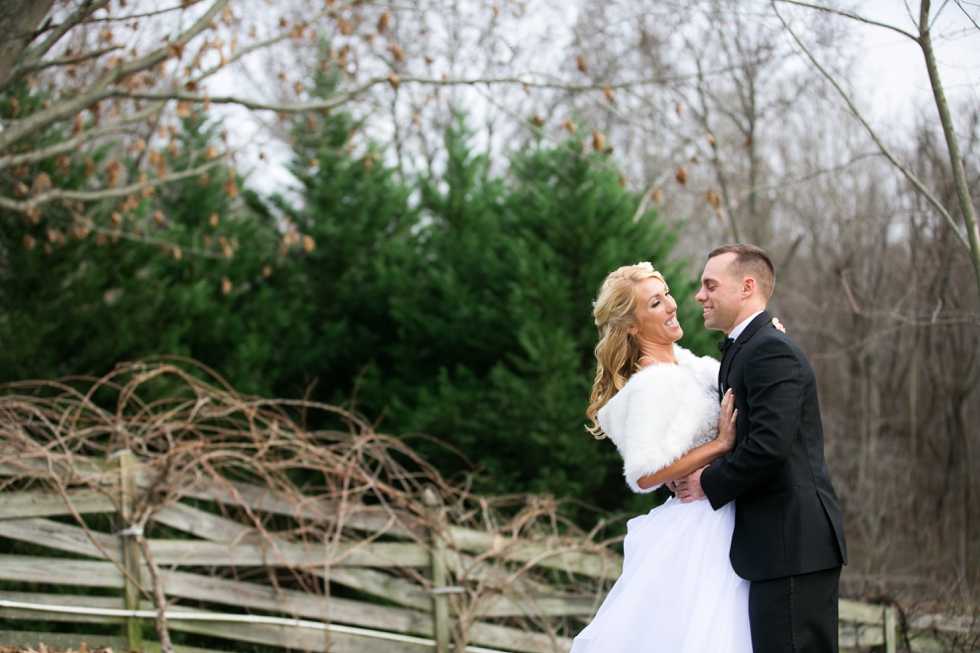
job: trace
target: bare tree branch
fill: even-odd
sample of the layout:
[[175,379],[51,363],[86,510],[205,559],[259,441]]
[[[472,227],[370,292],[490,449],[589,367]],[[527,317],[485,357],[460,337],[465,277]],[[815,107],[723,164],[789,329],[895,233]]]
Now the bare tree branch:
[[536,88],[576,91],[601,90],[607,88],[623,88],[641,85],[664,84],[692,77],[685,74],[619,82],[587,84],[575,84],[564,82],[541,82],[518,77],[457,78],[391,77],[379,77],[371,79],[352,90],[334,98],[290,103],[271,103],[230,95],[218,96],[178,90],[165,92],[115,90],[106,92],[105,98],[112,96],[156,100],[171,100],[220,104],[235,104],[251,110],[263,110],[290,113],[328,109],[347,102],[374,86],[381,84],[406,84],[411,83],[434,86],[466,86],[512,84]]
[[777,16],[787,31],[817,69],[834,87],[845,101],[851,111],[863,125],[884,156],[896,167],[929,202],[940,214],[947,223],[963,247],[969,252],[971,251],[970,243],[962,233],[950,214],[938,199],[934,196],[908,167],[901,163],[866,120],[845,91],[836,80],[818,61],[779,12],[775,5],[776,1],[788,1],[786,0],[770,0]]
[[526,126],[530,130],[540,137],[548,139],[557,146],[583,161],[588,161],[593,165],[601,168],[609,172],[619,172],[617,167],[606,162],[589,157],[581,151],[579,151],[559,141],[549,134],[541,127],[529,122],[517,115],[509,108],[505,106],[484,89],[478,88],[478,91],[492,104],[502,111],[508,114],[513,118],[521,120]]
[[130,92],[123,89],[110,93],[114,96],[167,102],[171,100],[199,103],[209,102],[213,104],[233,104],[252,110],[263,110],[284,113],[291,113],[329,109],[336,107],[349,101],[375,85],[389,82],[388,78],[375,78],[353,89],[332,98],[291,103],[272,103],[235,96],[211,96],[205,93],[190,92],[177,90],[170,92]]
[[[237,53],[232,53],[232,57],[222,64],[204,72],[199,79],[208,77],[225,65],[232,63],[242,58],[255,51],[267,48],[271,46],[284,41],[292,37],[291,31],[284,31],[277,35],[268,39],[254,43],[241,49]],[[327,17],[336,16],[346,9],[356,4],[359,0],[345,0],[339,4],[329,7],[309,20],[312,22]]]
[[895,26],[866,18],[857,14],[824,6],[798,1],[800,0],[775,0],[775,1],[804,7],[821,11],[826,13],[838,15],[870,25],[881,27],[898,33],[914,41],[918,41],[918,37],[913,34]]
[[970,251],[978,288],[980,291],[980,228],[968,186],[959,144],[939,74],[937,63],[928,26],[930,0],[921,0],[919,25],[920,29],[919,41],[925,60],[944,136],[946,140],[955,189],[966,228]]
[[844,269],[840,275],[841,282],[853,313],[872,319],[885,319],[916,328],[937,327],[960,325],[980,325],[980,314],[964,313],[942,313],[942,300],[941,297],[935,309],[928,311],[911,311],[907,313],[903,313],[896,309],[884,311],[863,308],[854,295],[847,274],[852,270]]
[[[227,4],[229,0],[215,0],[214,4],[187,30],[170,44],[142,57],[118,64],[106,72],[87,89],[75,96],[16,122],[0,133],[0,150],[5,149],[22,138],[58,121],[66,119],[102,100],[121,94],[118,90],[109,86],[129,75],[160,63],[170,57],[173,48],[185,45],[196,36],[208,28],[215,15]],[[98,0],[105,3],[109,0]]]
[[122,50],[123,46],[117,45],[93,50],[74,57],[63,57],[55,59],[40,61],[31,68],[31,72],[37,71],[52,67],[76,64],[88,60],[94,59],[110,52]]
[[853,156],[847,161],[838,165],[819,169],[802,176],[793,178],[783,179],[777,183],[759,186],[756,190],[760,191],[769,190],[775,190],[788,186],[803,183],[823,175],[842,171],[865,159],[882,156],[880,151],[878,152],[869,152]]
[[[711,154],[711,161],[716,173],[716,178],[721,188],[722,196],[732,232],[732,237],[735,242],[742,242],[739,226],[737,222],[726,176],[716,147],[712,147]],[[710,122],[709,107],[706,97],[708,93],[704,83],[704,77],[700,74],[695,88],[701,107],[700,111],[692,107],[692,111],[707,133],[712,133]],[[695,57],[699,74],[702,69],[702,62],[700,57]],[[732,118],[738,128],[743,131],[736,118]],[[725,103],[715,103],[723,107]]]
[[54,27],[42,43],[30,50],[20,63],[15,66],[5,75],[0,78],[0,91],[5,90],[29,71],[33,69],[41,59],[66,33],[93,13],[108,4],[110,0],[86,0],[62,23]]
[[641,199],[632,219],[632,223],[637,223],[647,210],[653,191],[657,188],[662,185],[668,180],[672,173],[671,169],[667,169],[656,178],[653,183],[648,186],[643,192]]
[[114,90],[100,89],[90,89],[84,93],[54,105],[50,108],[31,115],[21,120],[16,121],[0,133],[0,150],[4,150],[22,138],[27,137],[56,122],[64,120],[77,114],[95,103],[115,95]]
[[183,253],[214,260],[223,260],[227,258],[223,253],[203,249],[196,247],[189,247],[182,245],[177,245],[171,240],[111,228],[85,223],[85,226],[95,233],[143,244],[158,246],[170,250],[176,247]]
[[[927,23],[929,32],[932,29],[942,12],[949,3],[950,0],[943,0],[942,4],[933,17]],[[928,16],[929,11],[928,10],[924,13]],[[924,3],[920,3],[920,11],[923,4]],[[920,24],[920,32],[922,31]]]
[[155,102],[136,112],[123,114],[117,119],[103,122],[94,128],[83,132],[78,136],[65,141],[59,142],[45,148],[20,154],[0,157],[0,170],[6,169],[26,164],[36,163],[55,156],[76,150],[82,145],[100,137],[114,134],[119,127],[149,119],[155,114],[159,113],[165,106],[167,102]]
[[[519,77],[509,77],[481,79],[445,79],[403,78],[401,82],[415,82],[436,85],[471,84],[519,84],[530,88],[553,89],[575,92],[601,90],[606,88],[619,89],[642,86],[660,86],[676,82],[693,80],[698,78],[699,72],[670,75],[660,75],[632,80],[614,81],[603,81],[586,84],[575,84],[562,80],[541,82]],[[726,74],[736,70],[739,66],[730,65],[713,69],[699,74],[706,77]]]
[[48,203],[54,200],[87,202],[128,196],[148,188],[154,188],[161,185],[199,176],[204,173],[224,163],[224,159],[218,158],[194,169],[178,172],[170,173],[164,176],[116,188],[110,188],[88,191],[81,191],[55,188],[24,200],[15,200],[0,195],[0,207],[19,212],[26,212]]
[[955,0],[956,4],[962,11],[967,18],[974,26],[976,28],[980,31],[980,26],[975,19],[971,16],[963,5],[961,0]]
[[[0,32],[4,37],[0,44],[0,80],[5,79],[14,63],[28,45],[37,35],[36,29],[53,4],[53,0],[6,0],[0,7]],[[0,91],[5,88],[0,84]]]
[[116,17],[110,16],[102,18],[91,18],[89,22],[123,22],[136,19],[151,17],[168,13],[181,10],[185,8],[186,3],[176,5],[166,8],[142,13]]
[[172,43],[158,49],[144,56],[122,64],[120,68],[123,76],[139,71],[158,64],[169,58],[174,47],[184,46],[199,34],[208,29],[215,16],[227,5],[229,0],[215,0],[214,4],[186,31],[172,41]]

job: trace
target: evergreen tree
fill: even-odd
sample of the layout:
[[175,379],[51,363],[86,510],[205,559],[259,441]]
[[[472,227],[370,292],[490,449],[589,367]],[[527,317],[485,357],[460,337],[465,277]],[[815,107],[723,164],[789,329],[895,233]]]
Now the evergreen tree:
[[[280,194],[270,198],[268,210],[277,212],[287,224],[303,233],[309,246],[285,262],[278,283],[282,298],[289,297],[287,306],[280,300],[276,313],[282,333],[274,338],[280,345],[276,358],[282,380],[274,390],[287,397],[302,394],[312,382],[317,384],[315,397],[334,403],[345,403],[354,395],[358,377],[385,354],[397,331],[390,315],[391,290],[388,283],[402,274],[392,267],[411,258],[409,235],[420,219],[417,211],[409,205],[410,188],[400,182],[393,167],[385,164],[381,152],[370,142],[363,153],[352,155],[352,138],[360,126],[348,112],[310,113],[296,118],[291,129],[294,156],[289,169],[299,183],[296,194],[302,199],[298,203]],[[336,93],[337,74],[324,64],[315,69],[310,94],[326,98]]]
[[[571,144],[557,147],[536,144],[514,158],[507,180],[490,175],[485,155],[472,155],[462,118],[447,134],[448,165],[443,179],[425,184],[423,198],[427,221],[416,237],[417,254],[393,283],[393,318],[400,327],[391,370],[380,370],[370,390],[374,408],[389,407],[389,422],[400,430],[424,432],[452,444],[484,469],[481,488],[495,492],[530,490],[577,497],[609,507],[621,506],[628,494],[623,485],[617,456],[611,443],[594,441],[584,430],[585,412],[594,372],[595,333],[590,302],[606,274],[620,265],[648,259],[663,271],[680,300],[679,317],[688,328],[687,345],[703,352],[704,335],[691,284],[677,261],[669,261],[674,233],[650,211],[633,221],[638,200],[620,187],[618,176],[601,155],[585,156]],[[445,471],[459,464],[457,458],[422,444]]]
[[[269,396],[302,396],[317,381],[312,397],[342,404],[357,395],[357,408],[390,433],[425,433],[454,447],[481,469],[476,488],[491,492],[536,491],[577,498],[609,508],[640,507],[648,500],[631,498],[621,480],[620,463],[611,443],[594,441],[583,428],[594,368],[591,301],[606,273],[621,265],[647,259],[664,272],[679,303],[686,345],[702,353],[713,338],[702,329],[690,282],[670,255],[674,232],[651,211],[633,220],[638,199],[620,187],[616,172],[603,155],[583,155],[573,143],[555,147],[536,143],[513,158],[507,175],[493,174],[486,155],[474,152],[462,117],[446,134],[447,166],[440,177],[404,184],[373,146],[353,156],[348,146],[358,125],[348,113],[299,116],[292,125],[296,194],[265,199],[247,191],[237,198],[236,174],[225,169],[148,194],[86,207],[93,224],[114,224],[115,232],[64,237],[76,223],[66,207],[27,226],[0,218],[0,340],[0,375],[4,380],[104,373],[118,361],[160,354],[194,357],[214,369],[241,391]],[[199,166],[220,144],[220,124],[208,122],[198,109],[184,119],[162,166]],[[106,170],[111,143],[90,162],[71,161],[50,173],[61,186],[82,187],[91,168]],[[415,443],[446,473],[471,469],[458,454],[422,438]],[[329,97],[335,81],[325,73],[316,76],[315,91]],[[120,237],[125,234],[151,236],[168,245],[156,248]]]
[[[138,193],[120,200],[106,200],[84,207],[84,220],[79,220],[79,207],[62,204],[42,215],[38,225],[24,226],[0,215],[0,247],[5,255],[0,270],[0,336],[10,346],[0,347],[0,379],[9,380],[103,373],[120,361],[160,354],[191,356],[215,364],[232,357],[244,335],[237,326],[235,300],[240,291],[261,279],[262,260],[272,261],[278,239],[275,225],[260,225],[233,196],[237,193],[233,172],[223,170],[168,186],[160,195]],[[200,112],[194,111],[174,136],[168,167],[195,167],[213,155],[219,126],[205,121]],[[134,179],[139,173],[137,159],[102,166],[115,144],[108,143],[89,162],[68,160],[54,182],[65,188],[83,188],[87,174],[113,165],[126,166]],[[152,238],[167,245],[153,246],[133,239]],[[206,255],[190,254],[190,249],[205,251]],[[108,227],[99,233],[96,225]]]

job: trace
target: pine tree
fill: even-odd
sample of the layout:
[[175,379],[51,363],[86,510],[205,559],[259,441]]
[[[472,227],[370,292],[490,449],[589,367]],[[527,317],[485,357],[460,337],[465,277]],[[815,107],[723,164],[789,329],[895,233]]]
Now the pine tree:
[[[119,200],[103,200],[84,207],[84,221],[78,219],[79,207],[61,205],[47,211],[35,226],[1,218],[0,246],[6,254],[6,265],[0,266],[0,338],[10,345],[0,348],[0,375],[5,380],[58,377],[73,374],[102,374],[120,361],[161,354],[192,356],[218,365],[235,354],[232,344],[245,337],[237,327],[235,300],[242,290],[261,279],[262,260],[272,261],[279,235],[274,225],[262,225],[245,214],[248,209],[233,199],[237,192],[233,172],[223,170],[169,186],[159,195],[141,192]],[[166,165],[179,169],[196,165],[214,156],[220,126],[206,121],[199,110],[186,117],[174,137]],[[83,188],[87,174],[110,167],[104,164],[115,144],[108,144],[89,162],[68,161],[54,182],[65,188]],[[133,179],[140,173],[137,156],[119,162]],[[154,238],[160,246],[132,240]],[[94,232],[95,225],[109,226],[108,232]]]
[[[629,499],[612,444],[593,440],[583,428],[594,368],[591,302],[605,274],[621,265],[648,259],[664,272],[679,303],[686,344],[699,352],[708,341],[680,261],[669,261],[674,231],[650,211],[634,220],[638,199],[620,187],[618,174],[604,155],[584,155],[573,143],[550,147],[536,142],[514,157],[506,174],[493,173],[486,155],[474,152],[463,117],[446,132],[446,171],[437,178],[402,181],[377,148],[366,142],[350,151],[358,124],[345,112],[299,116],[292,126],[296,194],[265,199],[247,190],[237,197],[237,174],[227,169],[167,187],[159,193],[87,207],[88,214],[119,231],[60,239],[45,232],[68,215],[43,215],[37,225],[0,220],[0,339],[0,374],[5,380],[104,372],[119,361],[160,354],[194,357],[219,372],[241,391],[268,396],[311,396],[336,403],[350,402],[389,433],[425,433],[454,447],[456,452],[423,439],[416,442],[446,474],[478,467],[477,489],[494,492],[534,491],[574,497],[610,508],[622,508]],[[200,165],[221,145],[220,124],[207,121],[199,107],[185,117],[162,164],[171,168]],[[67,165],[57,183],[83,185],[89,168],[106,169],[102,160]],[[139,233],[169,244],[157,248],[116,236]],[[315,91],[328,96],[335,81],[325,74],[316,77]],[[25,232],[35,238],[33,250],[23,246]]]
[[[426,432],[458,448],[485,470],[481,488],[496,492],[531,490],[581,498],[609,507],[621,506],[626,497],[616,453],[609,442],[595,442],[583,429],[595,364],[592,352],[596,339],[590,304],[605,274],[621,265],[649,259],[665,274],[680,302],[680,319],[688,327],[687,345],[703,351],[699,312],[681,261],[669,261],[674,232],[651,211],[634,220],[638,199],[620,187],[619,178],[603,155],[584,156],[572,143],[552,148],[538,143],[513,158],[508,178],[492,176],[485,156],[472,154],[462,118],[447,134],[448,168],[440,183],[427,183],[423,196],[428,223],[417,235],[415,266],[407,265],[393,296],[393,313],[401,334],[392,358],[395,363],[373,389],[373,401],[387,402],[390,422],[400,430]],[[446,469],[459,466],[458,459],[433,447],[425,448]]]
[[[363,141],[356,149],[354,139],[360,126],[348,112],[337,111],[299,115],[290,126],[294,155],[289,170],[298,182],[299,202],[277,194],[270,199],[267,211],[279,213],[288,230],[303,234],[301,248],[285,262],[276,286],[289,298],[289,305],[279,307],[280,328],[278,361],[281,380],[275,391],[288,397],[304,393],[310,384],[317,383],[314,396],[335,403],[346,403],[355,395],[358,376],[376,368],[376,363],[387,354],[387,345],[396,338],[396,327],[390,316],[391,291],[388,282],[402,273],[391,267],[411,257],[409,235],[420,219],[417,211],[409,205],[410,188],[402,184],[375,144]],[[337,75],[324,64],[316,69],[309,92],[316,97],[329,97],[336,92]]]

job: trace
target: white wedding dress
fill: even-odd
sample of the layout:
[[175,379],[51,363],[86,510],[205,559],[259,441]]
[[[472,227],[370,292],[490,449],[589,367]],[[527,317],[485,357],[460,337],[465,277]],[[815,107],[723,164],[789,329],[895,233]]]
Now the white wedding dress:
[[[729,504],[715,512],[706,500],[685,504],[673,497],[659,507],[628,522],[623,571],[590,624],[575,639],[570,653],[752,653],[748,613],[749,582],[737,576],[730,565],[729,552],[734,524],[734,504]],[[716,437],[719,408],[717,389],[718,362],[708,357],[700,358],[675,345],[678,365],[653,364],[634,374],[623,389],[598,412],[599,423],[622,455],[627,483],[638,493],[637,479],[667,466],[690,449]]]

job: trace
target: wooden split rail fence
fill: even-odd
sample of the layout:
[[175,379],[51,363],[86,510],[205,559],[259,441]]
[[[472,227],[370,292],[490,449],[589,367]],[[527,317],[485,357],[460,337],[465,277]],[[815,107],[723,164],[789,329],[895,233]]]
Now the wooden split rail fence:
[[[621,571],[621,562],[612,555],[564,549],[551,542],[511,538],[436,521],[429,532],[414,532],[382,508],[363,505],[341,507],[316,498],[299,505],[269,489],[246,483],[203,481],[182,491],[184,499],[157,510],[152,520],[172,537],[143,540],[160,575],[170,631],[305,651],[415,653],[450,650],[450,630],[463,618],[454,611],[453,595],[483,590],[467,607],[465,644],[470,651],[569,651],[571,640],[554,624],[563,623],[566,635],[580,629],[597,610],[603,591],[590,596],[565,592],[516,572],[534,566],[592,579],[596,587],[607,589]],[[75,635],[0,630],[0,644],[36,644],[41,640],[49,646],[110,645],[118,649],[160,650],[155,642],[143,641],[141,624],[153,622],[151,572],[141,550],[140,532],[97,530],[87,516],[132,510],[136,496],[153,489],[137,458],[125,450],[106,463],[91,459],[75,462],[75,469],[89,470],[88,486],[62,493],[44,489],[19,489],[0,492],[0,538],[31,544],[34,555],[0,554],[0,579],[6,587],[43,586],[46,592],[0,591],[0,619],[74,623]],[[251,511],[256,524],[276,515],[331,522],[343,515],[345,526],[362,532],[364,540],[339,544],[289,540],[221,514],[228,506]],[[890,653],[896,649],[896,616],[893,608],[841,601],[841,646],[850,647],[882,646]],[[321,590],[286,589],[275,584],[276,570],[302,570],[322,579]],[[44,476],[50,472],[41,459],[20,458],[0,464],[0,476]],[[118,624],[122,637],[84,634],[89,624]],[[93,487],[92,478],[114,479],[110,485],[119,496]],[[433,493],[424,498],[429,510],[438,517],[439,501]],[[83,595],[76,588],[104,588],[98,595]],[[334,586],[344,587],[348,598],[329,594]],[[176,651],[202,653],[200,649],[177,646]],[[105,589],[118,591],[117,597],[107,596]]]
[[[597,607],[597,598],[560,592],[489,562],[488,553],[516,566],[533,565],[613,581],[621,570],[615,557],[561,550],[546,542],[516,541],[448,524],[429,533],[409,532],[404,525],[412,520],[392,520],[389,510],[367,506],[346,507],[345,526],[365,533],[364,541],[338,544],[289,541],[219,514],[221,506],[246,507],[261,521],[273,515],[294,516],[298,510],[306,520],[336,521],[339,507],[315,498],[301,505],[268,489],[244,483],[203,481],[197,486],[181,490],[185,500],[155,511],[153,521],[183,534],[184,539],[146,539],[146,545],[160,572],[167,598],[182,602],[167,609],[169,630],[308,651],[449,651],[450,594],[468,589],[447,584],[448,579],[514,590],[484,593],[474,610],[465,638],[471,650],[564,651],[571,646],[568,638],[500,624],[511,617],[528,617],[546,621],[552,617],[589,617]],[[122,599],[61,593],[0,592],[0,618],[88,623],[119,623],[127,633],[126,646],[133,649],[141,643],[138,619],[119,615],[80,614],[71,608],[122,609],[154,608],[148,600],[150,572],[137,544],[137,533],[108,533],[60,518],[114,512],[118,503],[99,489],[83,489],[63,496],[49,490],[0,492],[0,537],[67,552],[73,557],[38,555],[0,555],[0,581],[74,587],[119,589]],[[267,581],[269,569],[301,569],[337,585],[384,600],[384,604],[274,586]],[[114,457],[123,510],[136,494],[147,490],[151,480],[142,474],[138,461],[128,452]],[[224,607],[227,614],[272,617],[264,623],[212,620],[198,613],[193,620],[180,616],[195,611],[186,601]],[[23,476],[31,461],[0,467],[0,474]],[[88,459],[92,476],[113,476],[107,466]],[[437,513],[439,501],[432,495],[427,503]],[[36,473],[48,472],[38,463]]]

